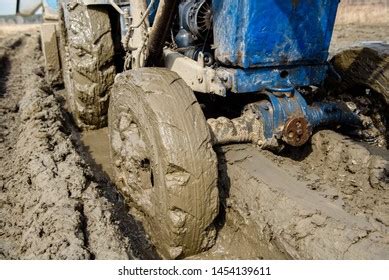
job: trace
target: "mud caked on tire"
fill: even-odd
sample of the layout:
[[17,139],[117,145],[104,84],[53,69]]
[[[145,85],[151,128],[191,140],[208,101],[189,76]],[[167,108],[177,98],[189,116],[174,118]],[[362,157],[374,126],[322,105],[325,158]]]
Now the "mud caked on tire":
[[143,68],[125,72],[117,76],[111,95],[109,110],[109,131],[112,161],[114,166],[116,182],[121,192],[139,214],[145,227],[157,249],[166,258],[182,258],[204,251],[213,245],[216,233],[213,222],[218,212],[217,167],[216,155],[212,148],[210,134],[202,111],[192,91],[177,74],[165,69],[155,68]]
[[113,83],[115,75],[114,56],[114,48],[111,30],[111,25],[107,7],[101,6],[86,6],[76,1],[65,1],[61,2],[62,27],[61,34],[61,42],[64,49],[62,57],[64,75],[64,81],[67,92],[67,96],[68,106],[78,126],[83,129],[94,129],[102,127],[107,124],[107,115],[109,99],[109,90]]

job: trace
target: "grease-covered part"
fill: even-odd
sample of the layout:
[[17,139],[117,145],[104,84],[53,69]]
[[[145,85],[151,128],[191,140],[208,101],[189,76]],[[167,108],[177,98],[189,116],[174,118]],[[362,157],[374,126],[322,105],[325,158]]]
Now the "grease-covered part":
[[357,86],[363,86],[371,89],[380,94],[388,106],[389,104],[389,44],[381,43],[366,43],[341,51],[332,58],[331,63],[336,71],[342,76],[342,82],[340,85],[340,90],[343,90]]
[[283,130],[283,140],[287,143],[292,146],[298,147],[301,146],[306,143],[311,135],[311,130],[310,130],[308,121],[303,117],[293,117],[295,118],[290,118],[286,123]]
[[83,129],[94,129],[102,127],[107,124],[107,115],[109,99],[109,91],[113,83],[115,74],[114,57],[114,48],[112,38],[110,20],[107,8],[99,6],[87,6],[72,0],[68,0],[62,3],[62,10],[64,23],[61,25],[64,30],[61,31],[64,49],[63,56],[64,80],[66,88],[68,92],[67,96],[69,107],[78,126]]
[[162,255],[167,258],[183,258],[206,250],[214,244],[216,233],[213,222],[218,212],[217,166],[216,155],[212,149],[211,138],[205,118],[192,91],[177,74],[166,69],[150,68],[142,68],[125,72],[117,76],[112,91],[109,112],[109,132],[111,148],[111,156],[114,167],[115,178],[119,188],[130,204],[135,206],[143,223],[153,242]]
[[263,131],[263,124],[256,114],[250,111],[246,111],[242,116],[234,119],[229,119],[225,117],[220,117],[216,119],[211,119],[213,118],[207,120],[211,132],[213,145],[222,145],[236,143],[252,143],[260,146],[264,143],[265,139]]

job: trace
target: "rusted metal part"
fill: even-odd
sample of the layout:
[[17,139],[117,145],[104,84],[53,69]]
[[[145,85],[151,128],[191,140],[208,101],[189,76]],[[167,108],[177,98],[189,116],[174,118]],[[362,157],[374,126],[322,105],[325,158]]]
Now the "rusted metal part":
[[292,146],[298,147],[304,145],[309,139],[312,133],[312,131],[306,118],[302,117],[291,117],[286,123],[283,130],[283,141]]
[[148,55],[146,63],[147,66],[152,66],[160,64],[162,57],[163,48],[165,44],[166,37],[169,32],[174,13],[177,11],[179,2],[178,0],[160,0],[159,4],[153,24],[149,36],[149,40],[147,46],[147,51]]

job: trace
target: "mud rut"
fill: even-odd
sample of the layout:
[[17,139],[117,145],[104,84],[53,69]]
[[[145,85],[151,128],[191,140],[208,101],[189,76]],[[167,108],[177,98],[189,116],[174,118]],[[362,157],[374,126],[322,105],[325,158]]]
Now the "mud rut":
[[60,95],[54,95],[51,89],[44,82],[38,31],[31,33],[11,36],[1,40],[1,106],[0,110],[1,126],[1,156],[0,237],[0,258],[11,259],[105,259],[159,258],[152,246],[148,242],[140,224],[130,216],[121,198],[114,190],[113,186],[102,178],[94,175],[93,168],[87,164],[78,135],[61,105]]
[[[129,212],[109,178],[111,173],[108,154],[106,129],[82,134],[76,130],[65,110],[60,91],[55,93],[43,82],[42,60],[37,32],[0,38],[1,79],[0,84],[0,160],[1,164],[0,185],[0,257],[7,259],[116,259],[138,258],[145,259],[159,258],[144,233],[141,225]],[[387,150],[362,145],[334,132],[324,130],[313,137],[311,146],[302,151],[290,150],[279,156],[261,151],[250,145],[240,145],[218,148],[220,187],[222,209],[217,221],[219,233],[216,245],[209,251],[192,258],[296,258],[301,259],[372,258],[389,259],[389,155]]]

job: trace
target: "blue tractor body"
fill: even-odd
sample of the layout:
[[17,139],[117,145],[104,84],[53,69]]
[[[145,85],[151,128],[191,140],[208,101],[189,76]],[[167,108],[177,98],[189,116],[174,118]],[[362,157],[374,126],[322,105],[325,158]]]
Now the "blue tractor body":
[[[213,46],[215,59],[220,63],[220,67],[230,74],[231,92],[238,93],[258,92],[264,90],[287,91],[299,86],[320,85],[326,77],[327,71],[327,59],[339,0],[216,0],[209,0],[212,4],[213,20]],[[160,0],[155,0],[149,16],[152,25]],[[45,4],[52,10],[58,10],[58,0],[45,0]],[[84,1],[95,4],[107,4],[108,0],[100,1]],[[149,5],[151,0],[146,0]],[[120,5],[122,1],[116,1]]]
[[331,123],[341,123],[349,125],[359,125],[359,119],[345,107],[332,103],[317,103],[310,107],[297,89],[301,87],[313,85],[321,86],[327,75],[328,69],[327,61],[339,0],[222,0],[212,0],[215,59],[220,62],[222,69],[230,74],[231,91],[237,93],[263,92],[267,95],[267,99],[254,106],[259,118],[264,119],[264,134],[269,143],[276,139],[280,139],[294,146],[299,146],[305,143],[311,134],[314,127]]
[[240,1],[232,0],[213,0],[215,58],[232,72],[232,91],[238,93],[256,92],[266,89],[281,91],[290,90],[297,86],[320,85],[326,77],[328,52],[331,40],[339,0],[244,0]]
[[243,0],[239,1],[233,0],[213,0],[214,22],[214,43],[216,47],[215,55],[219,61],[225,65],[244,68],[285,66],[296,65],[314,65],[326,63],[330,43],[339,0]]

